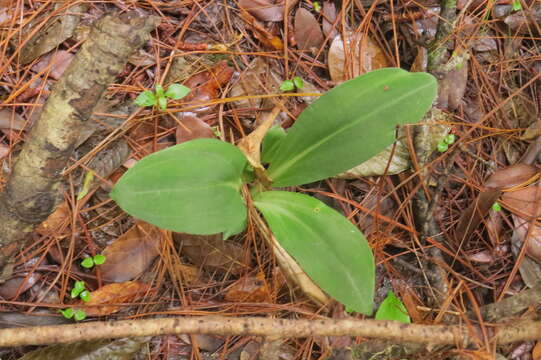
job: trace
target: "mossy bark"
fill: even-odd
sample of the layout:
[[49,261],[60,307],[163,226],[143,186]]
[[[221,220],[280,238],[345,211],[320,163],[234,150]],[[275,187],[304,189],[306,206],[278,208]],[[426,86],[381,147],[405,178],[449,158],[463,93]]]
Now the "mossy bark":
[[89,126],[88,120],[95,106],[108,86],[123,69],[130,55],[149,39],[149,33],[157,23],[154,17],[141,16],[134,12],[117,15],[107,15],[96,23],[87,41],[82,47],[63,76],[57,83],[45,105],[40,119],[31,132],[14,166],[13,171],[4,190],[0,195],[0,269],[4,266],[13,252],[24,245],[28,236],[36,226],[48,217],[54,210],[61,191],[61,174],[74,150],[80,132]]

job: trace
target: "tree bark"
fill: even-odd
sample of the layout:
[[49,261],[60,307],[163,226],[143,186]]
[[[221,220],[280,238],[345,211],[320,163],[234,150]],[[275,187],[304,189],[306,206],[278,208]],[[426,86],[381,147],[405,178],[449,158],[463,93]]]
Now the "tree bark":
[[61,174],[74,150],[80,132],[89,126],[88,120],[95,106],[102,96],[107,87],[123,69],[130,55],[150,38],[149,33],[157,23],[157,18],[139,15],[135,11],[117,15],[108,15],[97,22],[90,33],[89,38],[79,51],[69,67],[55,86],[44,107],[41,117],[32,130],[15,164],[5,189],[0,195],[0,269],[3,269],[14,252],[26,245],[30,233],[54,211],[61,193]]

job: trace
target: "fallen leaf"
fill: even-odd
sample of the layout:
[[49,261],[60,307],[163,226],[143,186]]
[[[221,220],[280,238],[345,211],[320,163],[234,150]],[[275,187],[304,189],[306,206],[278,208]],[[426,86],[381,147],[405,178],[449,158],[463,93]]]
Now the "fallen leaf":
[[496,260],[492,253],[488,250],[484,250],[468,255],[468,257],[471,261],[480,263],[484,263],[486,264],[494,262]]
[[59,50],[54,53],[46,56],[38,62],[31,69],[36,72],[40,72],[51,66],[50,70],[48,72],[49,77],[58,80],[64,72],[68,67],[73,59],[74,55],[67,51],[63,50]]
[[527,184],[531,180],[533,180],[535,176],[539,174],[539,170],[534,166],[521,163],[518,163],[507,167],[496,170],[486,181],[484,185],[488,187],[502,190],[506,190],[518,186]]
[[26,122],[23,117],[16,112],[5,108],[0,110],[0,128],[5,129],[9,129],[19,131],[24,129]]
[[[336,29],[333,25],[336,21],[338,17],[337,16],[336,5],[331,1],[324,1],[322,11],[323,18],[322,25],[323,34],[329,38],[334,39],[338,33]],[[340,26],[336,23],[336,27]]]
[[332,42],[328,52],[328,63],[329,73],[332,80],[337,83],[356,77],[367,72],[381,68],[389,67],[390,64],[383,50],[367,35],[348,32],[345,35],[345,45],[340,35],[337,35]]
[[71,221],[71,213],[69,204],[66,202],[61,203],[49,217],[37,227],[36,232],[42,235],[47,235],[49,234],[62,235],[58,232],[61,227],[65,225]]
[[468,66],[469,54],[465,52],[462,54],[453,56],[446,65],[447,68],[443,74],[443,78],[437,83],[439,84],[438,91],[438,98],[437,102],[440,108],[447,110],[456,110],[460,105],[465,92],[468,78]]
[[126,281],[128,282],[114,283],[106,285],[91,292],[91,299],[87,302],[81,302],[80,305],[86,305],[86,307],[82,309],[86,312],[87,316],[103,316],[115,313],[121,310],[122,306],[113,304],[120,304],[132,302],[137,299],[143,297],[150,288],[150,285],[143,283],[132,281]]
[[10,279],[6,281],[0,285],[0,296],[4,299],[8,300],[12,300],[16,299],[19,295],[25,292],[41,280],[42,276],[41,273],[33,272],[24,276],[18,276]]
[[232,302],[252,302],[256,303],[263,302],[271,302],[271,291],[263,273],[260,273],[255,276],[246,276],[238,280],[229,287],[225,295],[225,300]]
[[541,6],[538,2],[534,2],[529,8],[512,14],[508,16],[504,19],[504,23],[512,30],[514,34],[524,34],[529,35],[533,32],[534,33],[538,33],[539,29],[539,25],[538,25],[541,20]]
[[537,341],[535,346],[534,347],[532,351],[532,360],[541,360],[541,341]]
[[301,50],[307,50],[315,54],[316,54],[323,44],[325,39],[318,21],[311,12],[303,8],[299,8],[295,14],[294,23],[294,33],[298,48]]
[[186,112],[181,114],[180,121],[182,123],[177,126],[176,135],[176,143],[179,144],[191,140],[199,138],[214,138],[215,136],[213,129],[209,125],[203,121],[194,113]]
[[541,216],[541,188],[537,185],[527,187],[514,191],[504,193],[501,199],[504,205],[505,205],[512,211],[522,218],[527,219]]
[[174,233],[173,236],[176,241],[180,241],[182,245],[181,251],[193,264],[203,269],[210,271],[222,271],[237,275],[246,270],[248,266],[245,254],[246,252],[243,248],[231,241],[223,241],[222,234],[210,235],[195,235],[183,233]]
[[276,4],[276,2],[272,0],[239,0],[240,7],[247,11],[256,18],[261,21],[265,21],[278,22],[283,20],[284,14],[284,4]]
[[100,265],[102,277],[105,281],[116,282],[123,282],[136,278],[145,272],[160,252],[160,248],[162,239],[162,230],[152,225],[140,221],[131,228],[111,244],[105,248],[102,253],[106,258],[105,264]]

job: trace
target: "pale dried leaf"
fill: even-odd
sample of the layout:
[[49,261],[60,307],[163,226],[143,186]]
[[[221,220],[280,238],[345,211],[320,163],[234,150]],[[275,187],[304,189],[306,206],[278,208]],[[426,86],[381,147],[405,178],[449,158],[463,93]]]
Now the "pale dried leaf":
[[494,257],[489,250],[482,250],[484,251],[477,252],[468,256],[469,259],[474,262],[483,263],[491,263],[495,261]]
[[276,2],[272,0],[239,0],[239,4],[241,8],[247,11],[256,18],[261,21],[265,21],[278,22],[283,20],[284,14],[284,4],[276,4]]
[[245,276],[238,280],[229,287],[225,295],[225,300],[232,302],[271,302],[271,290],[263,273],[260,273],[255,276]]
[[441,109],[456,110],[460,105],[465,92],[468,78],[468,64],[469,54],[465,52],[462,54],[453,56],[446,65],[446,69],[442,79],[437,83],[439,84],[438,91],[438,98],[437,103]]
[[504,193],[502,197],[502,202],[512,211],[517,215],[525,219],[528,219],[532,217],[537,217],[541,216],[541,188],[536,185],[531,186],[514,191]]
[[323,34],[329,38],[334,39],[338,33],[336,29],[333,25],[337,19],[337,13],[336,6],[334,2],[328,1],[323,2],[322,13],[323,17],[322,26]]
[[182,113],[180,120],[181,124],[177,126],[176,136],[176,140],[177,144],[179,144],[191,140],[201,138],[214,138],[215,135],[212,129],[208,124],[198,118],[197,114],[189,112]]
[[532,180],[540,172],[537,168],[533,166],[521,163],[517,163],[507,167],[496,170],[486,181],[484,185],[487,187],[505,190],[513,187],[527,184],[529,180]]
[[0,128],[5,129],[9,129],[19,131],[25,129],[25,121],[23,117],[14,111],[5,108],[0,109]]
[[311,12],[303,8],[299,8],[295,15],[294,22],[295,26],[294,31],[295,39],[300,50],[306,50],[310,51],[314,54],[316,54],[323,44],[325,39],[318,21]]
[[152,225],[143,222],[139,222],[121,236],[110,245],[106,247],[102,253],[106,258],[106,262],[100,266],[101,273],[104,280],[114,282],[123,282],[136,278],[145,272],[160,252],[161,242],[163,239],[161,230]]
[[[91,299],[87,302],[81,302],[81,305],[87,305],[83,308],[87,315],[88,316],[103,316],[115,313],[122,309],[122,305],[114,305],[132,302],[144,296],[146,292],[150,289],[150,285],[143,283],[132,281],[128,281],[126,282],[108,284],[91,292]],[[104,305],[102,306],[95,306],[97,305]]]
[[51,55],[47,55],[33,66],[32,70],[36,72],[40,72],[46,69],[50,66],[48,73],[49,76],[54,79],[59,79],[64,72],[68,67],[73,59],[74,55],[67,51],[63,50],[59,50]]
[[29,289],[41,280],[42,276],[41,273],[33,272],[25,276],[21,276],[12,278],[0,285],[0,295],[3,299],[10,300],[15,299],[19,295],[23,293]]
[[53,234],[61,235],[58,230],[63,226],[64,226],[71,221],[71,214],[69,204],[65,201],[59,205],[51,215],[42,223],[37,227],[36,232],[42,235]]
[[383,51],[368,35],[348,32],[345,35],[345,45],[340,35],[337,35],[332,42],[328,54],[328,65],[330,77],[333,81],[338,83],[376,69],[388,67],[391,66]]

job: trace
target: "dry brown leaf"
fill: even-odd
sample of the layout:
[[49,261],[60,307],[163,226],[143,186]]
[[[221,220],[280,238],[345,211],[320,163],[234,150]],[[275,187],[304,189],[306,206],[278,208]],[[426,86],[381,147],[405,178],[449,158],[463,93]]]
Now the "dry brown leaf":
[[154,226],[143,222],[139,222],[116,240],[110,245],[106,247],[102,253],[106,258],[106,262],[100,266],[101,273],[104,280],[112,282],[123,282],[136,278],[146,271],[156,257],[160,252],[161,243],[163,236],[161,230]]
[[332,41],[328,54],[328,64],[330,77],[333,81],[338,83],[376,69],[389,67],[390,64],[383,50],[368,36],[364,34],[354,34],[348,31],[345,36],[346,45],[339,34]]
[[541,360],[541,341],[537,341],[537,342],[532,351],[532,360]]
[[194,266],[190,265],[182,264],[177,264],[176,266],[176,270],[181,274],[184,284],[188,285],[192,285],[196,283],[199,279],[200,275],[200,272],[198,268]]
[[276,4],[276,2],[272,0],[239,0],[240,7],[247,11],[256,18],[261,21],[265,21],[278,22],[283,20],[284,14],[284,4]]
[[[521,249],[525,239],[527,236],[526,253],[528,255],[539,263],[541,263],[541,227],[538,223],[530,224],[530,221],[517,216],[513,215],[513,222],[515,226],[514,232],[511,241],[515,249]],[[536,282],[541,281],[539,277]]]
[[225,297],[226,300],[232,302],[271,302],[271,289],[270,289],[263,273],[260,273],[255,276],[247,276],[238,280],[228,288]]
[[71,214],[69,204],[66,202],[62,202],[56,209],[46,220],[37,227],[36,232],[42,235],[45,235],[55,233],[59,230],[60,227],[71,221]]
[[527,187],[516,190],[518,191],[507,192],[503,194],[502,199],[503,204],[510,208],[510,210],[517,214],[519,216],[525,219],[528,219],[532,217],[537,217],[541,216],[541,188],[537,185]]
[[195,265],[201,268],[211,271],[222,271],[237,275],[244,271],[249,267],[245,255],[246,251],[243,248],[231,241],[224,241],[221,234],[211,235],[195,235],[183,233],[174,233],[173,236],[176,241],[181,241],[182,245],[181,252]]
[[315,54],[317,53],[323,44],[325,39],[319,23],[313,14],[309,11],[303,8],[299,8],[296,12],[294,20],[295,27],[294,28],[294,34],[297,45],[300,50],[307,50]]
[[191,140],[201,138],[213,138],[215,137],[214,133],[212,129],[208,124],[201,120],[199,118],[195,113],[186,112],[182,114],[180,121],[182,125],[179,124],[177,127],[176,136],[176,140],[177,144],[179,144]]
[[25,129],[25,121],[23,117],[14,111],[5,108],[0,110],[0,128],[5,129],[9,129],[18,131]]
[[338,33],[336,29],[333,25],[337,19],[337,15],[336,6],[333,2],[329,1],[325,1],[323,4],[322,13],[323,17],[322,26],[323,34],[329,38],[334,39]]
[[64,72],[68,67],[73,59],[74,55],[67,51],[63,50],[58,50],[54,54],[46,56],[38,62],[31,69],[36,72],[40,72],[51,66],[50,70],[48,71],[48,75],[52,78],[57,80]]
[[438,98],[437,103],[441,109],[456,110],[460,105],[465,92],[468,78],[468,64],[469,54],[465,52],[462,54],[453,56],[446,65],[448,68],[443,75],[443,79],[438,82]]
[[241,19],[248,25],[249,25],[254,32],[254,35],[267,47],[272,48],[276,50],[281,50],[285,47],[281,39],[270,32],[258,21],[250,14],[246,11],[241,11],[240,14]]
[[497,170],[486,180],[485,185],[487,187],[505,190],[517,186],[524,185],[535,176],[539,174],[539,170],[533,166],[521,163],[518,163],[513,165]]
[[25,276],[20,276],[12,278],[0,285],[0,296],[4,299],[8,300],[12,300],[29,289],[33,286],[42,278],[41,273],[33,272]]
[[[150,285],[143,283],[132,281],[109,284],[97,289],[91,293],[91,297],[89,301],[85,303],[81,301],[80,305],[90,306],[84,308],[84,310],[88,316],[103,316],[112,314],[118,312],[123,307],[120,305],[112,305],[115,304],[120,304],[132,302],[137,299],[143,297],[150,288]],[[102,306],[93,306],[95,305],[104,305]]]

